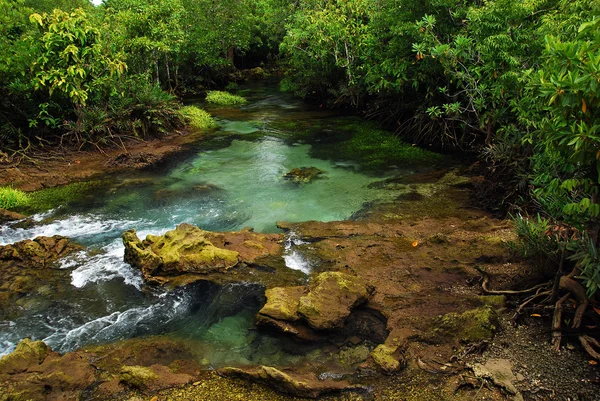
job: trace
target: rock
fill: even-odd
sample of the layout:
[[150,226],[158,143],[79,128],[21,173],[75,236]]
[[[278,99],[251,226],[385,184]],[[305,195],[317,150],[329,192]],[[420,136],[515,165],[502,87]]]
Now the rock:
[[273,367],[265,366],[244,369],[238,368],[226,368],[219,370],[219,373],[225,376],[231,376],[254,380],[268,385],[284,393],[300,397],[318,398],[320,396],[327,393],[354,390],[365,390],[364,386],[350,384],[348,381],[338,381],[330,379],[320,380],[315,373],[310,372],[306,373],[302,373],[280,370]]
[[42,341],[32,341],[26,338],[19,343],[13,352],[5,356],[0,359],[0,372],[11,375],[14,374],[24,372],[32,366],[36,366],[41,364],[51,351],[49,347]]
[[396,372],[400,370],[404,367],[404,362],[403,358],[398,358],[398,347],[391,346],[383,344],[379,344],[369,355],[369,358],[372,362],[380,370],[388,374]]
[[21,342],[13,352],[0,360],[0,400],[29,400],[33,401],[52,400],[72,400],[79,399],[80,394],[94,383],[96,370],[92,367],[88,360],[76,353],[68,353],[62,356],[56,352],[52,352],[50,348],[40,341],[33,342],[26,339]]
[[41,299],[45,301],[58,297],[70,288],[70,270],[59,268],[56,262],[66,256],[82,249],[82,247],[71,242],[66,237],[55,236],[53,237],[39,237],[33,240],[27,240],[4,246],[0,246],[0,317],[8,318],[19,312],[19,305]]
[[146,367],[138,366],[122,366],[119,376],[119,381],[122,383],[134,388],[141,389],[146,388],[149,382],[156,379],[157,377],[156,373],[151,369]]
[[142,262],[142,271],[146,274],[158,271],[163,274],[170,274],[182,272],[201,273],[226,270],[238,264],[238,252],[216,247],[208,240],[201,229],[184,223],[179,225],[175,230],[168,231],[162,236],[149,235],[142,243],[137,237],[134,230],[130,230],[124,233],[123,238],[125,246],[125,261]]
[[286,267],[282,256],[284,249],[282,244],[283,236],[279,234],[269,234],[255,233],[248,228],[235,232],[210,232],[188,224],[183,223],[161,236],[149,236],[143,241],[138,238],[135,230],[128,230],[121,235],[125,246],[125,261],[141,270],[146,280],[155,284],[167,284],[173,287],[183,286],[201,280],[220,284],[243,281],[262,284],[269,288],[294,283],[302,279],[303,273]]
[[302,167],[298,168],[295,168],[284,174],[284,178],[297,183],[308,183],[318,178],[318,177],[326,172],[315,167]]
[[2,224],[14,221],[22,220],[27,218],[27,216],[0,208],[0,224]]
[[512,371],[512,363],[506,359],[491,359],[483,364],[475,363],[472,367],[474,373],[477,377],[489,379],[496,385],[502,388],[514,396],[513,401],[523,401],[523,396],[517,388],[514,383],[518,381],[518,379]]
[[366,284],[364,280],[358,277],[339,272],[324,272],[317,276],[315,280],[311,283],[310,290],[308,294],[300,298],[298,312],[311,328],[318,330],[323,330],[338,329],[343,327],[345,319],[350,315],[352,309],[368,300],[373,292],[373,288]]
[[453,337],[455,340],[470,343],[477,342],[492,338],[498,326],[498,319],[496,314],[490,306],[485,306],[480,308],[469,310],[461,314],[455,313],[451,313],[438,317],[435,322],[436,326],[434,330],[436,336],[447,337]]
[[293,322],[299,320],[298,310],[301,297],[305,295],[308,291],[305,286],[299,286],[295,287],[279,287],[266,290],[265,293],[267,301],[263,308],[259,311],[259,315],[267,316],[274,319],[290,321]]

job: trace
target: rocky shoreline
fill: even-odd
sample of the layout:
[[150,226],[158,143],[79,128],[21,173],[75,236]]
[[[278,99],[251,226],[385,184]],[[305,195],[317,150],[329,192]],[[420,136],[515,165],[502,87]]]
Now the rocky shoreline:
[[[131,400],[272,400],[302,397],[342,400],[404,400],[541,399],[531,391],[534,382],[544,378],[528,376],[528,369],[511,362],[511,357],[485,358],[487,348],[494,349],[494,339],[507,330],[505,297],[482,295],[478,268],[486,271],[495,287],[516,288],[541,279],[543,273],[510,254],[506,243],[515,239],[511,225],[468,206],[469,186],[453,172],[431,177],[421,177],[426,186],[414,186],[414,192],[422,195],[402,198],[364,211],[358,221],[279,223],[279,227],[302,240],[301,250],[313,263],[310,275],[286,267],[283,258],[285,234],[260,234],[247,230],[215,234],[185,223],[159,237],[138,238],[134,230],[123,233],[126,260],[141,271],[148,286],[182,287],[201,280],[220,285],[233,282],[255,283],[264,288],[264,304],[256,317],[257,328],[275,333],[300,345],[317,344],[328,350],[321,357],[300,366],[234,366],[211,371],[196,357],[193,345],[157,336],[86,348],[60,355],[40,342],[24,340],[13,353],[0,359],[0,400],[116,399]],[[22,277],[36,277],[40,263],[50,266],[68,251],[78,249],[65,239],[54,237],[0,247],[0,271],[9,275],[17,269]],[[597,370],[581,357],[580,400],[592,400],[599,387]],[[557,383],[553,389],[556,399],[566,399],[574,384]],[[27,298],[8,289],[6,300]],[[541,348],[552,365],[553,355],[549,345]],[[27,288],[27,293],[42,293],[39,288]]]

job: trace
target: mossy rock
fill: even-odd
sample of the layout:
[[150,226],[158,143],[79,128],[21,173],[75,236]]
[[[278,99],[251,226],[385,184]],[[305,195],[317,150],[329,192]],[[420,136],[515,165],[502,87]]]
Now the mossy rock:
[[31,341],[30,339],[26,338],[19,343],[13,352],[0,358],[0,375],[7,374],[14,374],[23,372],[32,366],[41,364],[51,351],[51,349],[42,341]]
[[138,366],[123,366],[120,371],[119,376],[119,381],[124,384],[128,386],[133,388],[142,389],[148,387],[151,381],[156,380],[158,377],[155,372],[151,369],[146,367]]
[[278,287],[269,289],[265,291],[267,301],[263,308],[259,312],[260,315],[268,316],[275,319],[290,321],[296,321],[299,319],[298,310],[300,299],[307,291],[306,287],[302,286],[298,286],[294,287]]
[[291,170],[283,176],[286,179],[298,183],[309,183],[320,177],[321,175],[326,173],[326,172],[315,167],[302,167],[298,168],[295,168]]
[[393,373],[398,371],[402,369],[404,365],[404,361],[400,358],[397,357],[398,351],[397,347],[395,347],[383,344],[379,344],[369,355],[369,358],[372,362],[377,368],[385,373]]
[[311,284],[309,293],[301,298],[299,304],[298,311],[311,328],[318,330],[323,330],[338,329],[343,327],[345,320],[350,314],[353,308],[367,301],[373,292],[373,288],[367,284],[364,280],[358,277],[339,272],[325,272],[318,275]]
[[163,274],[168,274],[185,272],[192,273],[206,273],[226,270],[238,264],[238,252],[216,247],[206,237],[206,232],[194,226],[184,223],[160,236],[148,235],[144,241],[140,241],[135,230],[127,230],[122,236],[125,247],[125,260],[134,266],[139,267],[146,276],[159,272]]
[[433,336],[438,338],[442,337],[444,338],[451,337],[457,341],[469,343],[478,342],[492,338],[498,327],[499,323],[497,315],[492,307],[486,305],[480,308],[469,310],[461,314],[457,313],[449,313],[435,319],[434,323],[436,327],[433,331]]

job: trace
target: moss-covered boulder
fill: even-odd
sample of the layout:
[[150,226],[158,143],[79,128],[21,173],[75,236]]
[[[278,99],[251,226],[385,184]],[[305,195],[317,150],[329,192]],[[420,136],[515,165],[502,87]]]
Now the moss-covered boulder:
[[288,180],[298,183],[308,183],[313,181],[326,172],[315,167],[301,167],[299,168],[295,168],[286,173],[283,177]]
[[311,284],[309,293],[299,299],[298,312],[311,328],[318,330],[338,329],[343,327],[345,319],[350,315],[352,309],[368,300],[373,292],[373,288],[366,283],[363,279],[358,277],[339,272],[324,272],[317,276]]
[[450,313],[436,318],[434,324],[433,337],[440,338],[453,338],[457,341],[469,343],[476,342],[492,338],[499,325],[497,314],[491,306],[485,306],[480,308],[472,309],[462,313]]
[[26,338],[19,343],[13,352],[0,358],[0,374],[13,374],[26,371],[29,367],[41,364],[51,351],[49,347],[42,341],[32,341]]
[[139,366],[123,366],[120,371],[119,378],[120,382],[130,387],[141,389],[147,387],[149,383],[157,378],[156,373],[151,369],[147,367]]
[[151,275],[159,272],[163,274],[171,274],[184,272],[197,273],[207,273],[214,271],[226,270],[236,265],[239,261],[237,252],[214,246],[207,238],[204,231],[194,226],[187,224],[180,224],[176,229],[167,232],[161,236],[148,235],[144,241],[140,241],[134,230],[127,231],[122,235],[125,248],[125,260],[132,265],[140,267],[144,275]]
[[269,234],[255,233],[249,228],[234,232],[210,232],[184,223],[160,236],[149,235],[145,240],[140,240],[134,229],[123,232],[122,237],[125,248],[125,261],[141,270],[144,277],[150,283],[167,285],[174,287],[183,286],[199,280],[221,284],[241,281],[264,284],[268,288],[298,283],[303,277],[303,273],[286,267],[283,257],[283,236],[279,234]]
[[305,295],[308,291],[305,286],[297,286],[293,287],[279,287],[266,290],[265,294],[267,301],[263,308],[259,311],[259,315],[266,316],[276,319],[290,321],[295,321],[299,320],[298,309],[301,297]]

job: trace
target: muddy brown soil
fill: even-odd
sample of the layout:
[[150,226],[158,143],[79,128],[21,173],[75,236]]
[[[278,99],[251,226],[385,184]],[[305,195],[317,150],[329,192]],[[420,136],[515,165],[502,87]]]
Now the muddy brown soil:
[[101,153],[96,149],[87,151],[70,149],[48,151],[38,150],[26,158],[20,157],[14,157],[11,163],[0,164],[0,186],[9,186],[26,191],[33,191],[45,188],[68,184],[74,182],[92,179],[92,177],[128,170],[148,167],[182,150],[185,145],[200,140],[204,134],[200,132],[183,131],[173,133],[161,138],[143,141],[126,141],[121,148],[104,148]]

